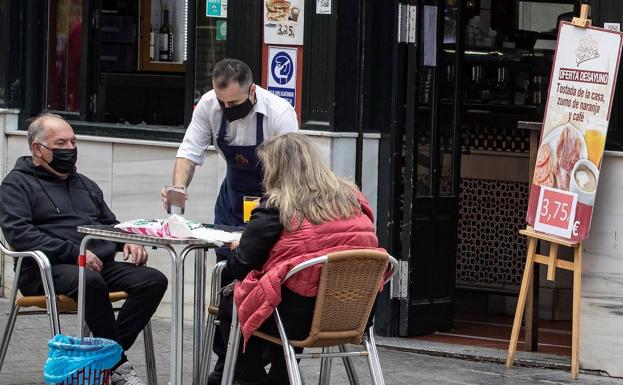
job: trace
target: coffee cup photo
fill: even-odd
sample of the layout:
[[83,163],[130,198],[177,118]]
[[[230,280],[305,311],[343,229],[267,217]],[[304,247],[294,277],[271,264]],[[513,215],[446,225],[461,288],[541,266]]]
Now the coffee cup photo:
[[575,165],[572,170],[571,174],[569,191],[578,194],[578,202],[591,206],[594,204],[594,203],[599,176],[599,171],[596,165],[588,159],[580,159]]

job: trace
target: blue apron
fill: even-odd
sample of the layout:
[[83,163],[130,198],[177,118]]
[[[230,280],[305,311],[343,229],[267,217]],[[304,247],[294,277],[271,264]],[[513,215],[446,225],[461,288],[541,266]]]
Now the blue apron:
[[217,144],[227,163],[227,174],[220,188],[215,209],[215,224],[233,226],[244,226],[243,217],[243,196],[262,196],[262,168],[256,152],[257,147],[263,142],[263,115],[256,112],[256,144],[247,146],[234,146],[226,143],[225,138],[227,123],[225,117],[222,118],[217,139]]

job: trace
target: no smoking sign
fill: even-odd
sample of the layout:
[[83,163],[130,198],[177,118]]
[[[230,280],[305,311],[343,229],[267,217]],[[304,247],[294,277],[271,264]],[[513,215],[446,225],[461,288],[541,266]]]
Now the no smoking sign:
[[283,47],[274,47],[269,47],[268,64],[267,69],[269,73],[267,74],[268,82],[268,90],[273,93],[287,100],[293,106],[295,106],[296,98],[296,85],[297,55],[297,48]]

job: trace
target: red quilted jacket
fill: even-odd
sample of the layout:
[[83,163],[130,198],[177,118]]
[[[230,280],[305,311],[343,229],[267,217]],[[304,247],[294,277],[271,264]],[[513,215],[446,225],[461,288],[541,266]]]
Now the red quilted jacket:
[[[281,301],[281,285],[289,270],[300,263],[333,252],[361,248],[378,248],[378,241],[374,227],[372,210],[362,194],[359,198],[363,213],[347,220],[337,220],[314,225],[305,220],[300,228],[290,232],[284,232],[273,247],[261,271],[251,271],[242,282],[235,283],[234,298],[245,344],[253,333],[269,318]],[[285,283],[287,288],[302,296],[315,297],[317,293],[321,265],[316,265],[295,275]]]

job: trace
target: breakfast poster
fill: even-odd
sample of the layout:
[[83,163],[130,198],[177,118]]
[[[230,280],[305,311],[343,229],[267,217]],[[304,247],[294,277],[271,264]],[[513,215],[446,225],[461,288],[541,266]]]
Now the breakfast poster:
[[264,41],[266,44],[289,45],[303,45],[304,31],[304,0],[264,0]]
[[540,142],[531,188],[527,220],[536,230],[563,237],[575,241],[582,241],[588,237],[605,144],[621,51],[621,33],[593,27],[581,28],[566,22],[561,22]]

